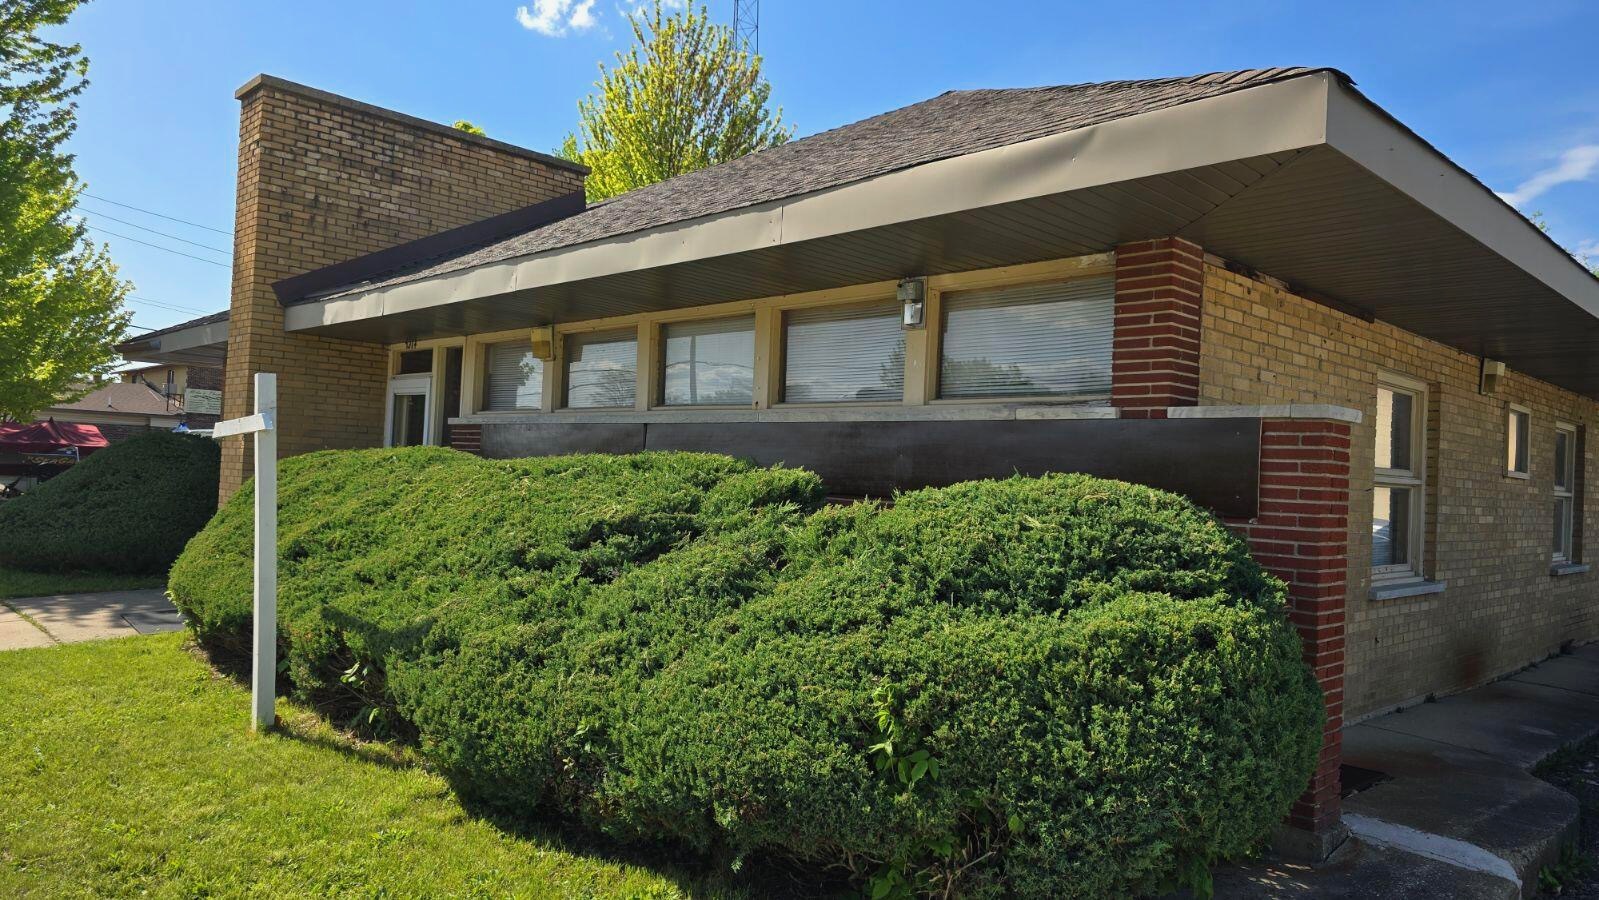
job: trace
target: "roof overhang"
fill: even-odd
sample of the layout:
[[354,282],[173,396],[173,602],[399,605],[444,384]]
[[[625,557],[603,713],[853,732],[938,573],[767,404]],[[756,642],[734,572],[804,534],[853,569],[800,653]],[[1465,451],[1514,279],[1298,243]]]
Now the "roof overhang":
[[118,351],[126,360],[156,364],[181,364],[205,366],[225,366],[227,353],[228,319],[221,320],[172,329],[129,340],[117,345]]
[[1556,384],[1599,397],[1599,281],[1492,192],[1330,72],[1322,72],[973,154],[950,158],[797,197],[408,282],[291,305],[285,309],[287,329],[382,342],[490,331],[724,302],[1101,252],[1127,241],[1182,234],[1219,256],[1282,279],[1307,296],[1505,363]]

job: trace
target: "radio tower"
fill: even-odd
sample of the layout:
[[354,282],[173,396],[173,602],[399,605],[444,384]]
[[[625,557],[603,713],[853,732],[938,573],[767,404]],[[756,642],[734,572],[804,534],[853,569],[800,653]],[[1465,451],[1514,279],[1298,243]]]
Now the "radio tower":
[[733,29],[736,38],[751,55],[758,55],[759,51],[758,39],[759,19],[759,0],[733,0],[734,5],[733,18]]

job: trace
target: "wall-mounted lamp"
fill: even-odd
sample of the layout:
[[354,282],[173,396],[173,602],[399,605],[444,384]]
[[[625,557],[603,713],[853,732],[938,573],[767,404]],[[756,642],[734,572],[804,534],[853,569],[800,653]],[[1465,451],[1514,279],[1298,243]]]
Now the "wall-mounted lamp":
[[532,328],[530,336],[532,352],[535,358],[546,361],[554,360],[553,347],[553,328],[548,326]]
[[1484,395],[1493,395],[1497,390],[1505,372],[1505,364],[1500,361],[1491,360],[1484,358],[1482,362],[1480,384],[1480,393]]
[[907,278],[898,283],[897,296],[902,305],[902,327],[909,329],[915,329],[924,327],[925,309],[925,278]]

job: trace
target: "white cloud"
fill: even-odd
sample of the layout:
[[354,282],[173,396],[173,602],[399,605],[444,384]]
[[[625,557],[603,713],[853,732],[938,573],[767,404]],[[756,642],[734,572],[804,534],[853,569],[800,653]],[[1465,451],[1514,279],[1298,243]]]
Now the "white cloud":
[[1590,239],[1582,241],[1578,244],[1574,252],[1575,256],[1580,259],[1585,260],[1591,259],[1599,261],[1599,239]]
[[519,6],[516,11],[516,19],[522,27],[549,37],[560,37],[570,33],[582,33],[596,26],[596,19],[592,11],[596,0],[534,0],[532,6]]
[[1520,184],[1512,191],[1498,194],[1506,202],[1518,207],[1540,196],[1549,190],[1561,184],[1588,180],[1599,172],[1599,145],[1588,144],[1574,147],[1564,152],[1557,163],[1537,173]]

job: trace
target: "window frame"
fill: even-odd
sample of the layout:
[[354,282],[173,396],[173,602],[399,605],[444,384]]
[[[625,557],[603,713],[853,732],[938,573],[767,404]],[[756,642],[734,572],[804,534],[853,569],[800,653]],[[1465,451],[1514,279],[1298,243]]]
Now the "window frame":
[[773,338],[776,354],[774,394],[776,407],[795,409],[818,408],[902,407],[908,404],[911,391],[909,366],[912,354],[909,330],[901,329],[904,336],[904,358],[901,362],[908,368],[902,377],[900,396],[896,399],[833,400],[792,401],[787,398],[787,379],[789,360],[788,322],[790,314],[827,310],[839,311],[877,306],[892,306],[897,304],[897,298],[891,294],[836,302],[787,305],[776,307],[774,319],[777,331]]
[[[555,367],[559,372],[558,382],[555,387],[558,410],[576,413],[601,413],[634,410],[640,407],[639,381],[641,373],[646,372],[648,339],[653,336],[646,333],[639,322],[631,324],[563,329],[556,334],[560,350],[556,353]],[[567,344],[575,337],[584,338],[616,335],[619,343],[626,341],[620,336],[631,333],[635,351],[633,361],[634,393],[632,402],[610,406],[587,406],[573,407],[570,403],[571,374],[570,367],[572,360]]]
[[[1373,457],[1373,476],[1372,509],[1375,520],[1375,488],[1380,487],[1401,487],[1410,489],[1410,527],[1407,535],[1409,560],[1405,562],[1371,567],[1371,580],[1374,586],[1425,580],[1425,525],[1427,486],[1427,419],[1429,415],[1429,389],[1425,382],[1393,372],[1378,372],[1377,390],[1412,396],[1411,443],[1412,468],[1396,469],[1376,466]],[[1373,446],[1375,448],[1377,417],[1373,414]]]
[[[682,316],[675,316],[652,322],[649,331],[649,341],[657,350],[654,354],[653,369],[649,397],[649,410],[742,410],[760,407],[762,348],[762,317],[758,311],[751,309],[718,314]],[[751,319],[752,353],[751,358],[752,394],[750,403],[712,404],[671,404],[666,401],[667,333],[670,326],[735,320]]]
[[[1531,458],[1532,412],[1527,406],[1512,402],[1507,404],[1504,419],[1506,427],[1504,439],[1504,468],[1506,477],[1521,479],[1530,479]],[[1523,468],[1517,470],[1512,437],[1519,437]],[[1525,428],[1525,434],[1518,435],[1517,420],[1519,416]]]
[[[490,387],[490,355],[494,347],[509,344],[520,343],[525,345],[526,352],[532,354],[532,344],[530,330],[522,330],[514,336],[480,341],[475,364],[477,369],[475,383],[478,387],[480,396],[474,399],[470,404],[474,412],[486,415],[513,415],[541,411],[544,405],[545,383],[549,380],[552,361],[536,358],[541,366],[540,381],[540,397],[537,405],[504,409],[489,409],[488,404],[488,395]],[[463,375],[469,361],[463,358]],[[463,405],[468,405],[464,398]]]
[[[1578,509],[1576,489],[1577,479],[1578,429],[1575,424],[1556,420],[1554,431],[1555,439],[1551,447],[1552,461],[1558,461],[1558,454],[1553,452],[1562,436],[1566,437],[1567,445],[1564,473],[1556,466],[1551,483],[1551,502],[1557,504],[1564,499],[1566,512],[1562,528],[1562,548],[1551,548],[1551,561],[1555,563],[1566,563],[1575,561],[1578,557],[1578,549],[1575,544],[1575,526]],[[1561,485],[1562,475],[1566,483]]]

